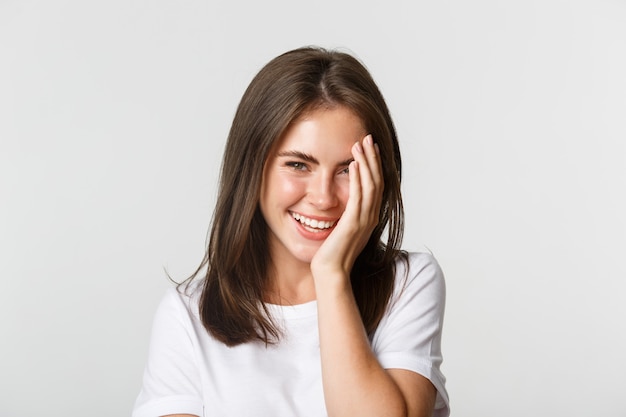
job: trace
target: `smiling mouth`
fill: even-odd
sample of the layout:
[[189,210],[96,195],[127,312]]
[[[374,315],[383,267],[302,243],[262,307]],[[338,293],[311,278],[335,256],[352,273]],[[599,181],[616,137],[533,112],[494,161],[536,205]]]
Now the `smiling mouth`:
[[295,212],[291,212],[292,217],[303,225],[307,229],[314,232],[317,232],[331,228],[335,225],[336,221],[325,221],[321,220],[311,219]]

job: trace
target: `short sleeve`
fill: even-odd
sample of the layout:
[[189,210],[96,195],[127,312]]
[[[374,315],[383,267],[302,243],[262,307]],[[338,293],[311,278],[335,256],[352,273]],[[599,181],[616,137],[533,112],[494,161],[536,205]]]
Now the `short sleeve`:
[[384,369],[404,369],[418,373],[431,381],[437,390],[434,417],[449,417],[449,400],[445,385],[445,378],[440,369],[442,361],[441,341],[445,304],[445,285],[443,272],[433,256],[425,253],[411,253],[407,262],[399,261],[397,266],[395,290],[385,315],[381,321],[372,339],[372,348]]
[[190,414],[203,417],[203,405],[201,391],[201,383],[195,356],[196,345],[192,323],[186,301],[188,298],[172,288],[167,291],[158,308],[153,323],[149,352],[146,366],[144,372],[142,388],[136,400],[132,417],[154,417],[172,414]]

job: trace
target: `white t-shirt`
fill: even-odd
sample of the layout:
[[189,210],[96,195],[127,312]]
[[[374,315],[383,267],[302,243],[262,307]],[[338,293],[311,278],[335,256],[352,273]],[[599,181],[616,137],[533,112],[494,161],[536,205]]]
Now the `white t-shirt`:
[[[266,346],[262,343],[256,342],[229,347],[216,340],[205,330],[198,316],[198,290],[190,296],[181,294],[172,287],[165,295],[157,311],[153,327],[148,359],[144,374],[143,385],[134,407],[133,417],[155,417],[170,414],[192,414],[202,417],[225,416],[318,417],[327,416],[323,395],[317,319],[317,301],[293,306],[268,305],[272,315],[283,331],[283,337],[278,344]],[[435,259],[427,253],[411,253],[409,259],[408,275],[403,261],[398,261],[394,292],[386,312],[371,340],[372,349],[384,369],[397,368],[414,371],[428,378],[438,390],[434,417],[448,417],[449,405],[444,376],[441,372],[441,337],[445,300],[445,287],[443,274]]]

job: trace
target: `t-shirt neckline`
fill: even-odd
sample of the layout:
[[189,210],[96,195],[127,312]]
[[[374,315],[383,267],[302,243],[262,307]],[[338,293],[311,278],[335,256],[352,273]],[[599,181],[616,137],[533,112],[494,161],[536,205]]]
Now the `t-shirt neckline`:
[[306,318],[318,315],[317,314],[317,301],[313,300],[305,303],[293,305],[281,305],[266,303],[265,304],[266,307],[272,315],[279,315],[286,319],[291,319]]

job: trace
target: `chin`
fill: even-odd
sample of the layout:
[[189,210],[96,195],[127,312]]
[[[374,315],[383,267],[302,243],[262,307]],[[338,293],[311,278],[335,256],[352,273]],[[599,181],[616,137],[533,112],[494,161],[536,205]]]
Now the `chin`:
[[292,252],[292,256],[302,263],[310,264],[318,250],[320,245],[318,244],[313,247],[309,246],[300,247]]

